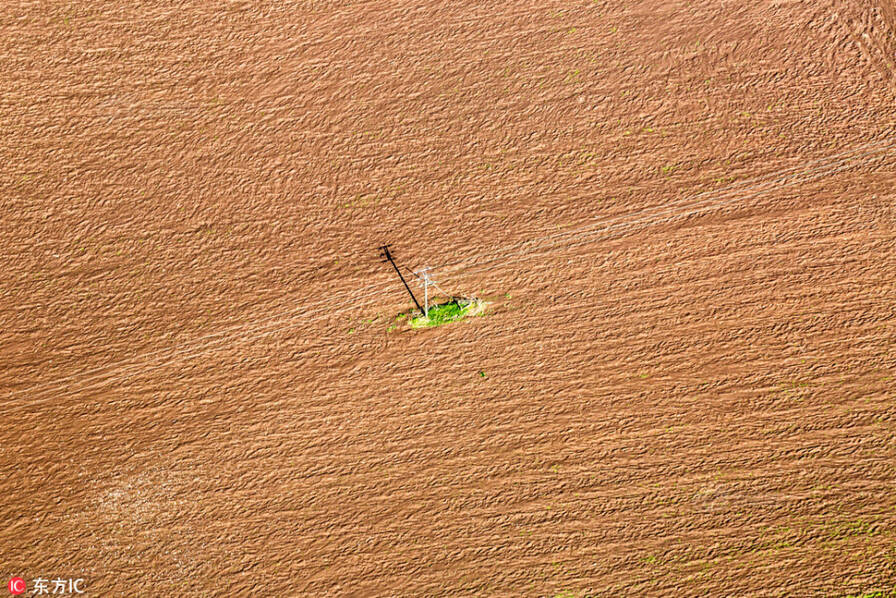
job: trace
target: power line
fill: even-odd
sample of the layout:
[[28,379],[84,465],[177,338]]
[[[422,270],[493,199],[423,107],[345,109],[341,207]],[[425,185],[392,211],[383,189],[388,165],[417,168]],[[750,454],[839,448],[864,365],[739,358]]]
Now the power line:
[[407,267],[406,270],[425,283],[433,286],[446,297],[450,298],[454,298],[455,294],[449,293],[440,287],[436,281],[429,277],[427,282],[418,272],[423,272],[423,270],[429,271],[433,269],[428,267],[427,267],[422,270],[417,272],[411,270]]
[[[295,320],[286,325],[275,328],[270,327],[251,330],[253,334],[225,338],[198,346],[193,345],[184,347],[185,350],[179,351],[175,348],[160,363],[147,366],[140,362],[128,362],[125,367],[114,370],[106,370],[96,375],[87,378],[80,381],[74,392],[82,392],[102,385],[124,375],[135,370],[143,373],[161,368],[174,363],[175,358],[183,359],[197,356],[214,350],[225,343],[232,342],[239,339],[257,339],[293,328],[299,321]],[[314,322],[328,318],[332,315],[341,313],[347,310],[373,304],[384,291],[368,294],[366,300],[346,305],[340,309],[328,309],[325,316],[305,319],[304,322]],[[28,391],[35,390],[37,397],[49,391],[58,390],[59,384],[52,386],[45,386],[38,389],[24,389],[11,393],[8,397]],[[49,401],[52,397],[29,401],[29,406],[34,404]],[[54,382],[64,381],[75,377],[74,375]],[[84,384],[92,381],[96,382],[84,386]]]
[[[308,308],[330,304],[328,308],[316,310],[309,313],[334,313],[330,307],[334,306],[325,299],[250,322],[244,322],[238,326],[233,327],[193,339],[192,344],[200,341],[204,341],[232,333],[237,333],[247,330],[264,330],[272,325],[276,325],[295,314],[308,315]],[[130,365],[134,358],[123,362],[102,366],[29,388],[12,391],[6,396],[12,396],[33,391],[39,391],[51,386],[85,375],[101,374],[111,368],[123,365]],[[378,296],[387,290],[388,283],[383,282],[366,286],[356,290],[350,290],[331,296],[335,297],[352,295],[358,292],[367,292],[367,296]],[[148,359],[178,355],[177,349],[168,347],[143,354],[137,358]],[[229,341],[230,337],[224,337],[198,346],[203,347],[211,347],[218,343]],[[258,323],[269,322],[269,324],[259,327]]]
[[[251,331],[254,339],[291,328],[299,321],[313,322],[330,317],[334,314],[373,303],[375,298],[387,291],[387,283],[383,282],[332,296],[345,296],[359,291],[367,293],[366,300],[359,302],[351,301],[334,304],[325,299],[258,320],[199,337],[181,351],[175,347],[157,350],[114,364],[75,374],[7,394],[8,399],[26,392],[39,393],[59,389],[62,383],[87,375],[79,381],[78,391],[88,390],[129,371],[154,358],[191,357],[214,349],[219,345],[236,339],[223,335]],[[724,198],[749,181],[727,188],[716,195],[716,201],[708,200],[687,203],[675,202],[674,206],[689,208],[706,204],[703,208],[682,212],[669,208],[650,214],[650,208],[626,215],[630,217],[648,214],[646,219],[619,222],[625,217],[617,217],[601,223],[604,228],[595,228],[596,224],[512,245],[508,249],[519,249],[512,252],[506,252],[479,264],[479,268],[462,272],[468,275],[492,269],[481,266],[500,260],[505,264],[530,259],[536,255],[509,260],[508,257],[520,256],[559,245],[561,240],[569,236],[573,240],[620,227],[628,227],[638,224],[646,225],[658,221],[655,217],[664,214],[672,215],[658,220],[667,221],[758,196],[774,182],[788,180],[797,176],[822,170],[828,166],[847,162],[850,158],[832,159],[842,156],[850,156],[869,146],[876,148],[857,156],[861,158],[893,147],[894,143],[885,144],[881,141],[863,146],[837,155],[808,163],[822,165],[791,176],[782,175],[797,169],[792,168],[781,171],[754,188],[760,190],[748,196],[718,201],[719,196]],[[437,267],[441,269],[455,269],[471,260],[495,255],[495,252],[482,252],[467,259]],[[320,317],[308,318],[308,307],[327,306],[312,313],[326,312]],[[157,365],[138,368],[144,371],[150,371],[171,363],[170,359]],[[811,180],[847,168],[843,166],[807,179]],[[222,337],[197,346],[196,341],[205,341],[218,337]],[[704,192],[688,199],[705,196],[711,192]],[[277,328],[272,327],[288,321],[288,325]],[[81,386],[96,379],[97,384]],[[258,327],[263,321],[269,324]],[[796,183],[773,187],[790,186]],[[580,242],[569,247],[584,244]]]
[[[467,263],[489,257],[491,258],[477,263],[477,265],[489,264],[546,247],[551,247],[561,244],[560,240],[582,238],[619,227],[625,228],[640,223],[655,223],[657,216],[672,215],[660,220],[665,221],[699,213],[711,209],[756,197],[771,189],[778,189],[813,180],[832,173],[844,170],[849,165],[841,165],[851,159],[858,159],[877,153],[894,146],[896,143],[890,143],[854,157],[842,158],[812,169],[788,176],[779,176],[761,185],[754,186],[751,190],[759,189],[748,195],[725,199],[732,194],[727,189],[719,194],[724,199],[711,198],[698,201],[688,201],[706,194],[702,193],[685,200],[673,203],[673,207],[654,207],[575,229],[515,244],[507,249],[518,249],[501,253],[489,252],[482,252],[465,260],[435,267],[445,272]],[[829,166],[837,167],[806,178],[772,186],[773,182],[784,181],[820,171]],[[627,217],[645,215],[649,217],[629,221]],[[462,274],[470,274],[471,270],[463,270]],[[678,212],[683,208],[693,208],[683,212]]]
[[[808,164],[820,164],[814,168],[794,174],[787,174],[800,169],[800,167],[792,167],[779,172],[766,179],[753,179],[742,182],[715,193],[711,191],[703,192],[663,206],[648,208],[566,231],[518,243],[505,248],[509,250],[521,248],[544,241],[589,233],[596,226],[605,226],[609,223],[626,220],[631,217],[649,213],[660,208],[663,212],[670,211],[672,207],[683,207],[687,208],[706,203],[715,205],[717,198],[728,196],[750,183],[761,180],[761,184],[754,186],[750,190],[765,186],[770,186],[779,181],[787,180],[803,174],[814,172],[850,159],[854,153],[860,158],[888,149],[896,145],[894,142],[886,143],[889,139],[866,144],[845,152],[807,163]],[[457,261],[434,266],[434,269],[443,271],[453,269],[484,257],[492,256],[495,252],[483,252]],[[708,195],[712,197],[699,201],[692,201]],[[862,153],[865,148],[873,148],[866,152]]]
[[[262,322],[274,320],[275,318],[279,319],[271,324],[276,325],[284,321],[294,313],[301,312],[304,316],[308,313],[306,308],[314,306],[326,304],[326,299],[313,304],[304,306],[298,309],[265,318]],[[585,227],[577,230],[580,232],[573,231],[569,231],[559,234],[546,236],[539,239],[516,245],[517,247],[527,245],[539,241],[561,238],[568,236],[574,232],[576,236],[580,236],[593,233],[592,227]],[[254,329],[256,333],[264,331],[270,326],[257,327],[257,322],[253,323],[248,323],[242,326],[237,327],[211,334],[201,338],[200,340],[211,338],[232,332],[238,332],[245,330]],[[12,396],[20,394],[24,392],[32,392],[42,390],[51,386],[58,386],[60,382],[64,382],[85,374],[83,373],[71,375],[61,379],[42,385],[28,389],[21,389],[12,393],[7,396]],[[511,260],[507,260],[508,257],[525,253],[529,253],[533,250],[545,247],[546,246],[537,246],[508,254],[503,254],[484,263],[492,263],[498,260],[503,260],[507,263],[522,261],[521,259]],[[144,360],[148,357],[158,356],[164,353],[168,353],[168,357],[180,356],[184,354],[179,352],[176,349],[172,350],[163,349],[142,356]],[[203,349],[214,348],[215,345],[231,340],[227,337],[199,346]],[[617,226],[630,226],[636,222],[623,222],[605,227],[605,229],[613,228]],[[377,287],[385,286],[384,282],[379,284],[369,285],[360,291],[368,290],[372,291]],[[468,275],[492,269],[480,267],[471,271],[463,272]],[[98,368],[87,373],[91,374],[98,373],[100,377],[103,373],[109,371],[105,368]],[[716,205],[722,205],[730,203],[734,201],[742,201],[743,197],[730,200],[719,203]],[[327,309],[317,311],[326,311],[327,315],[335,313],[332,304]],[[378,296],[386,290],[384,289],[368,294],[369,297]],[[850,151],[839,155],[847,155],[856,153],[856,151]],[[643,210],[635,213],[635,215],[644,213],[650,210]],[[726,190],[721,193],[724,195],[729,195],[730,191]],[[121,363],[108,366],[114,368],[121,365]],[[831,159],[815,161],[815,163],[824,161],[831,162]],[[480,253],[479,256],[474,256],[474,258],[484,255],[490,255],[486,253]],[[94,376],[87,379],[87,381],[98,378]],[[641,222],[650,222],[650,218],[646,220],[642,219]],[[664,210],[663,213],[668,212],[674,212],[674,210]],[[761,193],[761,191],[747,197],[751,197]],[[610,221],[612,222],[620,220],[618,217]],[[791,168],[784,171],[785,172],[795,170]],[[456,265],[463,262],[456,262],[453,266],[456,267]],[[707,203],[705,202],[698,202],[690,205],[696,205],[696,203]],[[444,266],[445,269],[452,267],[452,266]],[[885,147],[892,147],[892,143]],[[704,195],[706,194],[699,194],[698,197]],[[814,171],[822,167],[811,170]],[[269,332],[264,332],[265,336]],[[315,318],[310,321],[318,320]],[[556,242],[550,246],[556,245]],[[339,312],[344,310],[335,310]],[[276,331],[282,330],[278,328]],[[874,145],[881,145],[879,144],[871,144]],[[792,178],[790,177],[782,177],[785,178]]]

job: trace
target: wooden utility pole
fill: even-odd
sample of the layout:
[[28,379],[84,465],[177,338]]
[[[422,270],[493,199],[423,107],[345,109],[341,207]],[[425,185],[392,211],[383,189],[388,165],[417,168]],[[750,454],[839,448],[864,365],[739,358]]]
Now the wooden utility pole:
[[390,262],[401,280],[416,306],[422,313],[426,313],[424,309],[420,305],[400,271],[395,263],[390,251],[388,245],[384,245],[379,248],[382,252],[381,255],[384,259],[384,261]]

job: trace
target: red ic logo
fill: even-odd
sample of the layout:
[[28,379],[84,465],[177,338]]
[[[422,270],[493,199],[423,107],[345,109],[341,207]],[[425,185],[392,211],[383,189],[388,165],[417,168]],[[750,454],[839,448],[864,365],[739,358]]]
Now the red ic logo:
[[8,587],[9,591],[14,595],[19,595],[24,593],[26,589],[26,585],[25,580],[19,577],[14,577],[9,580]]

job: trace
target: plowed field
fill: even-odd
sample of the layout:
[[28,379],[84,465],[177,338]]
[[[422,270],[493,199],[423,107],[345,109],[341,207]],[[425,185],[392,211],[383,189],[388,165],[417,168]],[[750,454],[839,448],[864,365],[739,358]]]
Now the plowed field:
[[[896,587],[896,12],[893,0],[539,2],[301,1],[74,2],[5,2],[0,20],[0,575],[24,577],[31,597],[39,579],[82,578],[89,596],[892,596]],[[376,248],[385,242],[408,271],[426,266],[446,294],[475,295],[489,302],[485,315],[435,328],[412,329],[400,318],[412,303]]]

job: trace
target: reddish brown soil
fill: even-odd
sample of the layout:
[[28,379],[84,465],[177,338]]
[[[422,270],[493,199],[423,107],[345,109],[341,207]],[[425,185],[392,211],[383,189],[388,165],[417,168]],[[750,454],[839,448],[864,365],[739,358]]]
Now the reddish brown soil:
[[[11,2],[0,9],[0,448],[0,575],[86,577],[90,596],[831,596],[896,590],[896,191],[896,12],[892,0],[591,2],[307,2]],[[434,278],[450,292],[478,293],[492,302],[487,316],[421,332],[393,323],[409,301],[375,251],[385,241],[406,266],[435,265]]]

